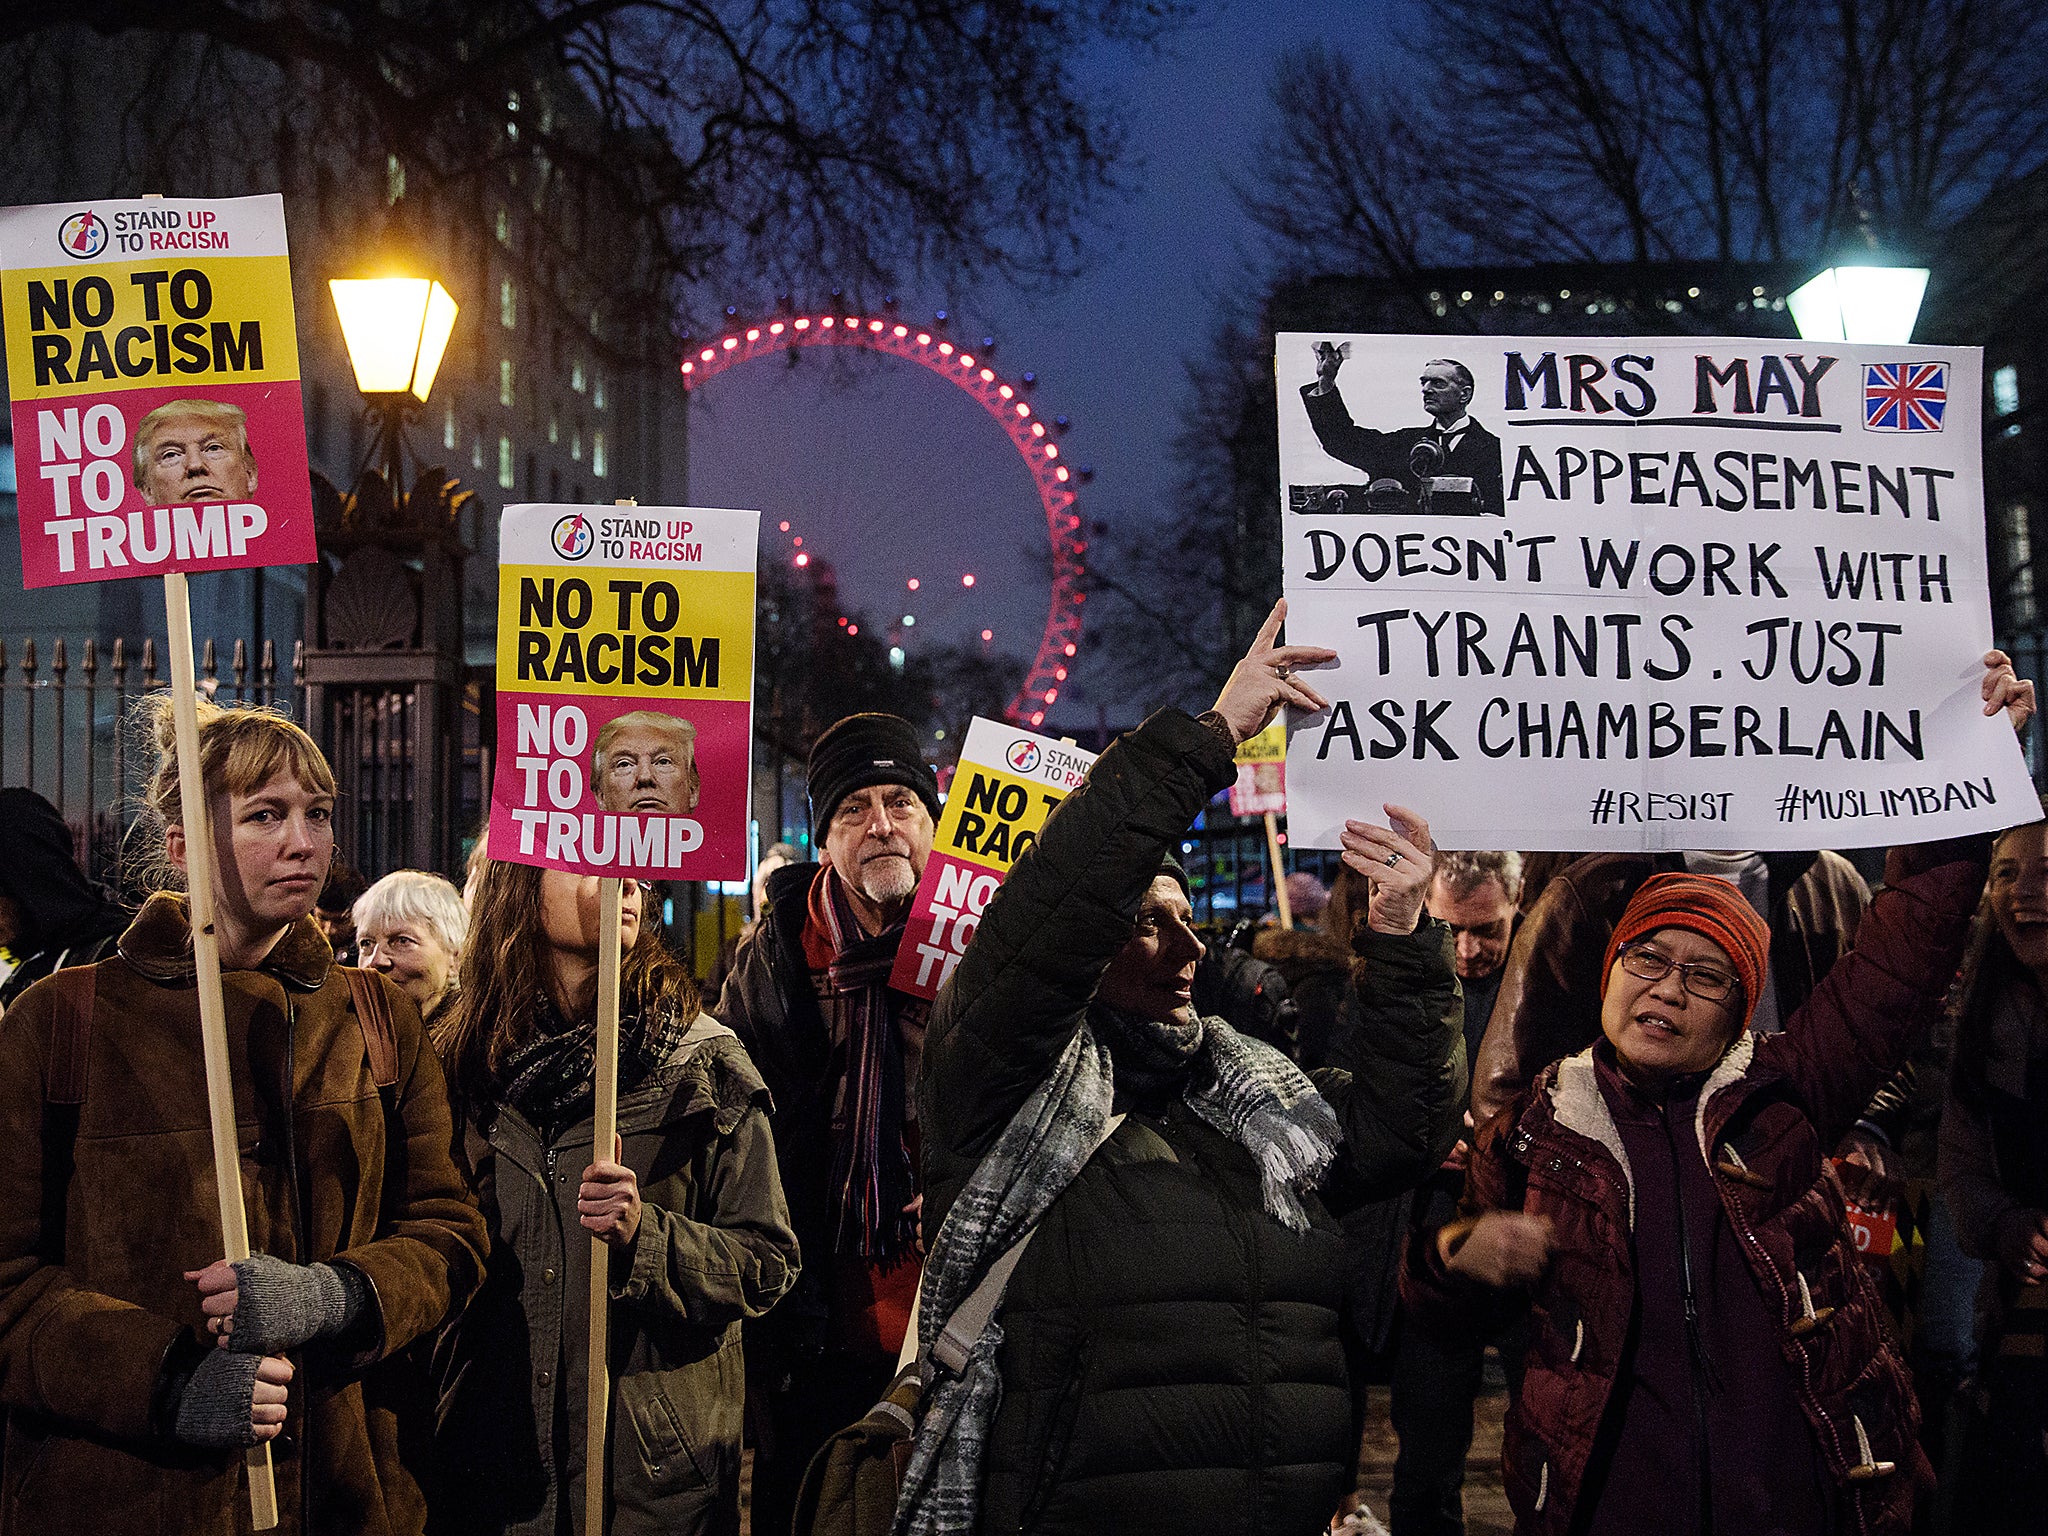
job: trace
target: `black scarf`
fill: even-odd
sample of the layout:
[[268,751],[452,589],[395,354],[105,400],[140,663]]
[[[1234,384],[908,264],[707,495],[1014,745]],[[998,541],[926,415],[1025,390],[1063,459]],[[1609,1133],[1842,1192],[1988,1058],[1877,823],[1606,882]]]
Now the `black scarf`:
[[[501,1072],[504,1097],[547,1140],[590,1112],[593,1098],[596,1045],[596,1014],[574,1024],[565,1021],[551,999],[541,998],[537,1034],[508,1057]],[[692,1021],[686,1020],[666,996],[650,1007],[620,1018],[620,1092],[630,1091],[673,1057]]]

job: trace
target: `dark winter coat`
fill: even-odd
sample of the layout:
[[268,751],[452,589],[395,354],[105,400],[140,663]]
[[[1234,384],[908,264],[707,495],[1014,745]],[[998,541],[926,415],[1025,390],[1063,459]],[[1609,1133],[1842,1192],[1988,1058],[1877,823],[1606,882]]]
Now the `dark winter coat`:
[[[165,1385],[208,1347],[196,1288],[182,1276],[222,1256],[197,999],[183,897],[156,896],[122,939],[121,956],[95,966],[95,1001],[74,1138],[47,1096],[58,981],[32,987],[0,1021],[0,1399],[8,1410],[0,1532],[215,1536],[249,1528],[241,1455],[183,1447],[168,1435],[176,1404]],[[409,1453],[429,1428],[399,1351],[437,1327],[479,1284],[487,1239],[482,1218],[450,1155],[452,1123],[441,1071],[409,998],[381,981],[396,1034],[398,1083],[379,1092],[345,978],[313,922],[301,919],[258,968],[222,976],[250,1248],[294,1263],[346,1263],[369,1283],[372,1310],[344,1339],[296,1352],[287,1432],[272,1444],[283,1531],[300,1530],[302,1475],[310,1484],[310,1530],[350,1536],[417,1536],[426,1512]]]
[[[745,1380],[740,1321],[761,1315],[790,1288],[799,1260],[779,1186],[762,1082],[731,1032],[702,1016],[671,1061],[619,1098],[617,1109],[625,1162],[639,1180],[643,1212],[634,1245],[611,1254],[611,1536],[684,1536],[736,1534]],[[466,1116],[463,1145],[494,1239],[490,1278],[436,1353],[441,1382],[434,1531],[555,1536],[560,1508],[582,1522],[591,1241],[576,1212],[579,1182],[594,1155],[589,1114],[547,1139],[510,1106],[491,1106]]]
[[[1916,1444],[1917,1408],[1878,1295],[1847,1233],[1843,1190],[1824,1157],[1885,1077],[1930,1028],[1959,959],[1986,865],[1983,839],[1893,850],[1885,888],[1863,920],[1857,944],[1778,1035],[1744,1035],[1698,1088],[1686,1146],[1697,1145],[1701,1178],[1719,1197],[1709,1218],[1741,1261],[1736,1280],[1702,1262],[1703,1307],[1735,1316],[1760,1309],[1773,1331],[1754,1340],[1755,1355],[1716,1366],[1742,1392],[1768,1393],[1775,1379],[1787,1384],[1812,1439],[1807,1446],[1712,1445],[1711,1463],[1726,1469],[1772,1455],[1762,1475],[1798,1480],[1817,1452],[1836,1530],[1903,1534],[1910,1526],[1916,1481],[1932,1476]],[[1617,1411],[1617,1388],[1630,1378],[1644,1316],[1643,1287],[1676,1285],[1674,1258],[1642,1253],[1641,1205],[1672,1198],[1643,1180],[1629,1159],[1594,1049],[1546,1067],[1535,1084],[1482,1130],[1468,1173],[1463,1211],[1528,1210],[1553,1222],[1552,1263],[1528,1294],[1491,1292],[1443,1273],[1433,1240],[1416,1243],[1407,1275],[1409,1299],[1447,1321],[1486,1326],[1531,1303],[1536,1327],[1524,1388],[1510,1411],[1504,1446],[1505,1486],[1526,1536],[1586,1528],[1585,1498],[1601,1493],[1617,1442],[1635,1427]],[[1600,1529],[1694,1530],[1693,1482],[1675,1477],[1652,1507],[1601,1511]],[[1655,1448],[1671,1467],[1691,1469],[1695,1445],[1664,1443]]]
[[53,805],[31,789],[0,788],[0,896],[11,902],[15,931],[8,947],[18,963],[0,982],[0,1010],[4,1010],[33,983],[61,968],[95,963],[111,956],[133,916],[85,879],[74,858],[70,831]]
[[[1001,1321],[1002,1400],[989,1439],[979,1527],[983,1531],[1307,1535],[1324,1527],[1356,1464],[1348,1377],[1339,1332],[1343,1249],[1331,1208],[1387,1195],[1426,1176],[1455,1141],[1462,1079],[1458,995],[1446,929],[1428,922],[1413,936],[1360,933],[1360,956],[1388,979],[1375,1005],[1349,1018],[1316,1080],[1347,1138],[1339,1171],[1307,1201],[1311,1230],[1292,1233],[1262,1209],[1259,1173],[1247,1152],[1197,1118],[1177,1095],[1158,1113],[1118,1098],[1128,1117],[1048,1211],[1009,1286]],[[940,1223],[982,1155],[1056,1061],[1087,1014],[1102,972],[1130,936],[1139,900],[1195,814],[1234,775],[1231,753],[1215,733],[1176,711],[1160,712],[1105,753],[990,902],[974,940],[936,1003],[925,1047],[920,1119],[925,1131],[928,1230]]]
[[738,1035],[775,1104],[771,1127],[790,1224],[808,1261],[791,1294],[749,1331],[750,1339],[774,1354],[814,1357],[824,1351],[830,1331],[832,1258],[835,1247],[830,1195],[836,1079],[832,1069],[832,1046],[802,946],[811,886],[822,870],[815,862],[775,869],[766,882],[764,912],[743,937],[736,958],[712,1012]]

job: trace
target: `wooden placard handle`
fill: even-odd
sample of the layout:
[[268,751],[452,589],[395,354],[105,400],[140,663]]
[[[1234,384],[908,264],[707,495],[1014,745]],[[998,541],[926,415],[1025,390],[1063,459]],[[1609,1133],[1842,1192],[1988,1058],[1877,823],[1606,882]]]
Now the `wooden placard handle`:
[[[593,1117],[593,1161],[612,1158],[616,1132],[619,1047],[622,879],[602,876],[599,883],[599,945]],[[607,1427],[610,1399],[608,1348],[610,1246],[601,1236],[591,1235],[588,1314],[584,1533],[588,1536],[602,1536],[608,1486]]]
[[1293,925],[1290,900],[1287,892],[1278,835],[1276,814],[1269,811],[1263,817],[1270,862],[1272,888],[1275,894],[1280,923],[1283,930],[1291,932]]
[[[185,849],[190,922],[194,954],[213,1157],[224,1254],[230,1262],[248,1258],[250,1251],[239,1164],[239,1149],[216,924],[214,872],[209,810],[200,756],[188,582],[182,571],[163,577],[173,691],[172,703]],[[273,1529],[279,1520],[271,1450],[267,1442],[246,1452],[253,1529]]]

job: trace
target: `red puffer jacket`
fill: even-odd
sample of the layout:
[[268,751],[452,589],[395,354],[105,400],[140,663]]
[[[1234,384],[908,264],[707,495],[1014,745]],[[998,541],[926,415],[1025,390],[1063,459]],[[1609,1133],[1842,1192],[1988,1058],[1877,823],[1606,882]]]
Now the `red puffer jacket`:
[[[1902,1534],[1910,1528],[1915,1484],[1933,1474],[1918,1449],[1911,1379],[1894,1345],[1879,1295],[1864,1273],[1846,1228],[1844,1194],[1825,1156],[1887,1076],[1929,1029],[1958,963],[1985,874],[1988,838],[1893,849],[1885,888],[1865,918],[1855,946],[1778,1036],[1740,1038],[1701,1086],[1692,1127],[1728,1223],[1777,1333],[1755,1347],[1780,1350],[1835,1493],[1837,1531]],[[1531,1087],[1483,1127],[1470,1165],[1462,1215],[1509,1208],[1547,1216],[1553,1225],[1552,1263],[1530,1292],[1495,1292],[1444,1272],[1433,1239],[1414,1243],[1403,1282],[1411,1304],[1483,1325],[1528,1304],[1537,1323],[1523,1388],[1506,1425],[1503,1472],[1520,1533],[1566,1533],[1584,1497],[1601,1493],[1585,1481],[1640,1304],[1631,1238],[1639,1192],[1591,1050],[1548,1067]],[[1665,1506],[1641,1529],[1686,1529],[1686,1511]],[[1743,1455],[1773,1455],[1770,1446],[1750,1445]]]

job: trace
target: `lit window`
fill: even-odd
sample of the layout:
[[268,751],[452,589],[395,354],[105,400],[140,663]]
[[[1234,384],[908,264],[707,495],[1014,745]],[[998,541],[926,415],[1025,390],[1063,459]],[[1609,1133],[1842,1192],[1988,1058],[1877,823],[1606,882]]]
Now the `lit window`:
[[593,372],[592,390],[594,407],[599,410],[603,410],[606,405],[605,380],[601,373]]
[[509,490],[514,489],[516,481],[513,443],[509,436],[500,435],[499,446],[498,480],[501,488]]
[[501,323],[504,328],[511,329],[516,328],[517,314],[517,291],[514,282],[508,278],[501,281],[500,303],[501,307]]
[[508,208],[501,206],[496,211],[495,233],[499,243],[509,245],[511,240],[511,222]]
[[592,434],[591,465],[594,476],[602,478],[607,474],[607,453],[604,433],[600,429]]
[[559,420],[551,413],[548,425],[548,440],[551,445],[559,444],[560,440]]
[[2015,365],[2006,365],[1995,369],[1992,376],[1992,397],[1995,412],[2000,416],[2011,415],[2019,410],[2019,390],[2018,371]]
[[500,368],[499,396],[501,405],[510,408],[514,403],[515,396],[514,387],[514,365],[510,359],[501,359]]
[[581,359],[577,359],[572,365],[571,382],[572,389],[580,393],[585,392],[587,385],[584,365]]
[[485,459],[482,435],[478,435],[473,441],[471,457],[472,468],[478,471],[484,469]]
[[394,154],[387,156],[387,204],[394,204],[404,197],[406,183],[404,163]]
[[572,460],[580,461],[582,457],[582,439],[580,425],[572,431],[571,442],[571,456]]
[[456,410],[451,404],[446,409],[444,417],[443,445],[445,449],[454,450],[458,445],[459,437]]

